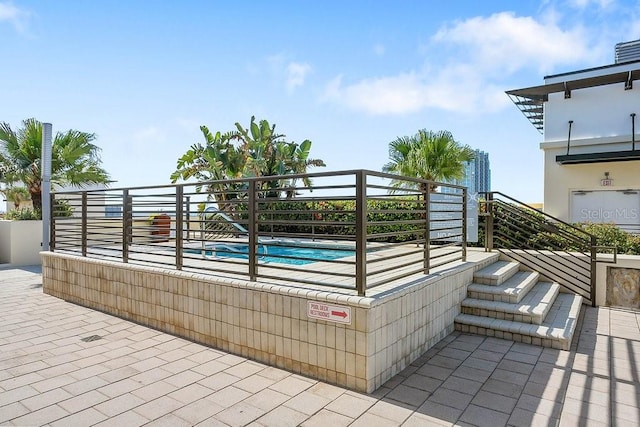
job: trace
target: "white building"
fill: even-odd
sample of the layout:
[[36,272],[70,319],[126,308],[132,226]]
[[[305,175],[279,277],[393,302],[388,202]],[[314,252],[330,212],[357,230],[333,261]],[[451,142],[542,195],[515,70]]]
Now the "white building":
[[640,231],[640,123],[637,116],[640,112],[640,58],[640,40],[616,45],[614,64],[544,77],[544,85],[508,91],[507,93],[544,137],[540,145],[544,153],[544,211],[563,220],[571,222],[611,222],[629,230]]

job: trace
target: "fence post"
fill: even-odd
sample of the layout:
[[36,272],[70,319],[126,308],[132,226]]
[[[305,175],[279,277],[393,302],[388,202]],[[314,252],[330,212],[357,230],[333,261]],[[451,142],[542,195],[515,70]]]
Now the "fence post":
[[185,213],[186,221],[186,231],[187,241],[190,242],[191,238],[191,223],[190,196],[187,196],[185,205],[186,205]]
[[596,258],[597,260],[596,244],[596,240],[595,236],[591,236],[590,239],[591,250],[590,251],[591,255],[590,294],[591,303],[593,307],[596,307],[596,299],[597,295],[596,284],[596,273],[597,265]]
[[467,189],[465,186],[462,193],[463,200],[462,207],[462,261],[466,263],[467,255],[467,202],[468,204],[467,197]]
[[50,225],[49,250],[53,252],[55,249],[55,236],[56,232],[55,227],[55,208],[54,210],[55,204],[55,194],[51,192],[50,197],[50,206],[52,207],[50,210],[50,220],[49,218]]
[[131,232],[130,225],[131,227],[132,207],[132,201],[128,189],[124,189],[122,199],[123,197],[123,212],[122,235],[122,255],[123,263],[128,263],[129,247],[129,241],[131,237]]
[[176,248],[176,270],[182,270],[183,264],[183,223],[184,208],[183,210],[184,202],[184,189],[182,185],[178,185],[176,188],[176,197],[175,201],[176,207],[176,213],[175,226],[176,240],[175,244]]
[[364,296],[366,291],[366,287],[367,235],[367,205],[366,176],[364,170],[358,170],[356,174],[356,233],[355,238],[356,254],[356,289],[359,296]]
[[492,191],[487,193],[487,198],[485,202],[486,210],[485,233],[485,251],[491,252],[493,249],[493,235],[494,231],[493,216],[493,195]]
[[82,256],[85,257],[87,256],[87,241],[88,237],[87,226],[87,219],[88,207],[87,209],[88,199],[87,192],[83,190],[82,195],[82,208],[81,231],[81,240]]
[[249,275],[250,281],[256,281],[257,275],[257,234],[258,228],[256,222],[257,218],[256,211],[257,206],[256,199],[256,182],[254,178],[249,181],[248,221],[248,227],[249,239],[248,246],[249,268]]
[[430,183],[427,182],[425,190],[423,193],[423,197],[425,205],[425,228],[424,241],[423,266],[425,275],[429,273],[430,267],[430,235],[431,231],[430,224],[430,199],[431,187]]

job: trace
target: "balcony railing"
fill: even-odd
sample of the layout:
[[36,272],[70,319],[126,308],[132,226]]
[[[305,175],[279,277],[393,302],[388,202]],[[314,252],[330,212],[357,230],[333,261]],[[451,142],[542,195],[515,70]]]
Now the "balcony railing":
[[366,289],[429,272],[432,268],[466,259],[466,189],[462,187],[364,170],[265,177],[161,186],[62,192],[52,194],[51,250],[81,256],[244,279],[331,287],[357,290],[358,295],[365,295]]

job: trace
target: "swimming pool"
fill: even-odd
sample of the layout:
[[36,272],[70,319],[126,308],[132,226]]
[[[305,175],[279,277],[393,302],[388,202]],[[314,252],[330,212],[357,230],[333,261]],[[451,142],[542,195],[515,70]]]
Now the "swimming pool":
[[[279,244],[264,244],[260,243],[258,247],[258,256],[260,261],[296,265],[304,265],[320,261],[325,261],[334,260],[345,257],[355,256],[355,250],[348,247],[341,246],[331,247],[324,246],[310,247],[288,246]],[[209,256],[248,259],[248,245],[239,243],[237,244],[233,243],[229,244],[222,244],[208,245],[204,252],[204,256]],[[201,254],[203,250],[195,249],[191,249],[184,252]]]

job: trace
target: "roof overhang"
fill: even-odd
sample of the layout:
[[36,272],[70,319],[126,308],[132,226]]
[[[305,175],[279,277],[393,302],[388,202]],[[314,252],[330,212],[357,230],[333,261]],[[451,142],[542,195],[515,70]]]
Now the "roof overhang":
[[556,156],[556,162],[563,165],[572,164],[598,163],[628,161],[636,161],[640,160],[640,150],[632,150],[628,151],[603,152],[597,153],[574,154],[560,155]]
[[640,80],[640,69],[626,71],[597,76],[571,80],[521,89],[506,91],[507,94],[515,104],[531,122],[538,131],[542,132],[544,128],[544,123],[543,108],[544,102],[548,101],[549,94],[564,92],[564,98],[571,98],[571,91],[575,90],[620,83],[625,83],[625,90],[633,89],[633,81]]

